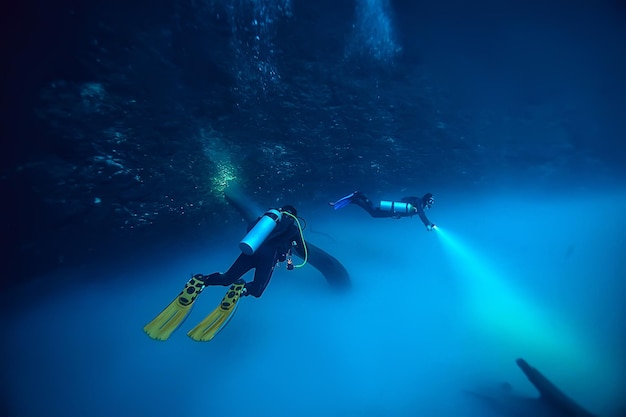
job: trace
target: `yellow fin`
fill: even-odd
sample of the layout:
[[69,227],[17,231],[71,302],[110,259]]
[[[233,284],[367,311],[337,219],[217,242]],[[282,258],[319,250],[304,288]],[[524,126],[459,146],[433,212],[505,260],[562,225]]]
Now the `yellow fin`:
[[189,337],[197,341],[210,341],[226,326],[236,310],[238,301],[244,288],[243,280],[231,285],[231,286],[223,298],[219,306],[214,310],[210,314],[188,333]]
[[186,283],[185,287],[177,297],[158,315],[144,327],[144,330],[152,339],[165,341],[182,323],[190,311],[197,297],[204,288],[204,283],[199,279],[194,277]]

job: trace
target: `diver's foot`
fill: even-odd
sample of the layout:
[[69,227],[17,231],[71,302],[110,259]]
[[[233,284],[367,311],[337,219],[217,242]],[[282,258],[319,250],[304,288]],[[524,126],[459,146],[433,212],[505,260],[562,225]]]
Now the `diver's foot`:
[[340,209],[351,203],[355,197],[359,194],[361,194],[357,191],[343,197],[335,202],[329,202],[330,207],[331,206],[336,210]]

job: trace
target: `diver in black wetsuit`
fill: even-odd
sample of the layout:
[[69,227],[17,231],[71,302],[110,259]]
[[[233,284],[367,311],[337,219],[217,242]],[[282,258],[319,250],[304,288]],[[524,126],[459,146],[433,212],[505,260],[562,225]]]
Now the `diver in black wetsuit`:
[[[167,340],[186,318],[197,298],[207,285],[219,285],[230,286],[219,306],[189,332],[188,336],[197,341],[210,341],[229,321],[236,309],[240,298],[245,295],[260,297],[268,284],[277,263],[287,260],[287,269],[303,266],[307,261],[308,253],[295,207],[285,206],[279,209],[270,209],[251,223],[245,236],[240,242],[239,247],[242,253],[225,273],[214,273],[209,275],[197,274],[190,279],[176,298],[150,322],[144,326],[144,331],[152,338],[158,340]],[[290,254],[294,245],[297,252],[302,255],[304,262],[298,265],[293,265]],[[241,276],[254,268],[255,272],[253,281],[246,283]]]
[[[209,275],[197,274],[192,276],[183,289],[160,313],[143,328],[148,336],[156,340],[167,340],[186,318],[197,298],[206,286],[215,285],[230,286],[218,307],[186,334],[192,339],[203,342],[212,340],[230,320],[236,309],[242,296],[251,295],[258,298],[262,295],[270,280],[275,267],[278,263],[286,260],[288,270],[304,266],[308,262],[309,252],[303,236],[302,227],[295,208],[291,206],[284,206],[278,209],[270,209],[256,219],[243,209],[244,217],[250,221],[247,233],[238,245],[242,253],[225,273],[216,272]],[[315,264],[324,271],[338,273],[338,279],[345,280],[348,276],[341,276],[342,270],[336,260],[312,245]],[[241,209],[245,199],[237,192],[228,193],[236,206]],[[291,258],[292,248],[303,260],[302,264],[294,265]],[[251,269],[255,269],[253,281],[247,282],[241,277]]]
[[[297,211],[293,206],[285,206],[275,210],[269,210],[248,227],[248,233],[240,244],[242,252],[227,271],[223,273],[216,272],[209,275],[196,274],[194,277],[205,285],[219,285],[228,286],[236,282],[246,273],[254,268],[255,270],[253,281],[246,283],[241,296],[251,295],[258,298],[262,295],[270,280],[276,264],[287,260],[287,268],[292,270],[294,266],[291,260],[291,250],[293,249],[306,261],[306,248],[300,228],[296,225]],[[267,227],[273,227],[268,236],[266,232]],[[258,224],[259,230],[255,232]]]
[[384,217],[397,219],[403,217],[411,217],[417,214],[429,232],[436,226],[426,217],[425,210],[430,209],[434,203],[434,197],[430,192],[421,197],[417,197],[411,196],[402,198],[399,202],[389,201],[381,201],[379,205],[375,206],[368,198],[359,191],[356,191],[334,202],[328,203],[336,210],[340,209],[349,204],[356,204],[368,212],[372,217],[377,218]]

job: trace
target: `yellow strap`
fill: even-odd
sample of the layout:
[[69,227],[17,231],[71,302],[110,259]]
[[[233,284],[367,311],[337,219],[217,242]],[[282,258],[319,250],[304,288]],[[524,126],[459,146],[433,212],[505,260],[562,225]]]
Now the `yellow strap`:
[[304,255],[305,253],[304,259],[302,263],[297,265],[294,265],[295,268],[299,268],[304,266],[307,263],[308,259],[308,252],[303,234],[303,231],[300,223],[298,218],[292,214],[286,211],[282,211],[281,213],[285,215],[287,215],[294,219],[297,225],[304,248]]

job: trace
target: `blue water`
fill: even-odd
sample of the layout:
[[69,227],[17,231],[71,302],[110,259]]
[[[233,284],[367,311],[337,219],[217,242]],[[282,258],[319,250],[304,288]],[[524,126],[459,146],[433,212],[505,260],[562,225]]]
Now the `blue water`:
[[[578,403],[600,417],[626,417],[626,200],[623,117],[626,93],[625,16],[623,6],[614,1],[480,1],[358,0],[351,2],[320,0],[180,0],[156,2],[22,2],[16,12],[2,14],[5,44],[2,137],[11,140],[0,155],[3,233],[7,271],[0,296],[2,337],[0,415],[13,417],[88,416],[372,417],[377,416],[540,416],[536,402],[516,401],[539,395],[514,362],[523,357]],[[227,182],[240,181],[259,204],[294,203],[306,223],[305,238],[335,256],[348,269],[353,285],[349,291],[337,293],[311,265],[291,271],[279,267],[261,299],[244,298],[232,320],[212,342],[196,343],[185,334],[218,305],[226,288],[206,288],[183,326],[166,342],[153,341],[141,329],[177,295],[192,274],[225,271],[239,254],[237,245],[247,229],[222,196]],[[374,219],[353,205],[334,212],[326,203],[358,189],[376,202],[433,192],[437,203],[427,215],[439,228],[428,233],[418,219]],[[489,395],[499,401],[489,403],[469,393]]]
[[527,397],[537,394],[513,362],[522,356],[580,404],[599,415],[610,416],[624,410],[625,348],[625,300],[626,192],[612,188],[593,192],[500,192],[468,197],[453,189],[438,192],[437,203],[429,215],[441,230],[428,233],[417,219],[373,219],[353,205],[335,212],[320,201],[299,210],[309,225],[304,236],[341,260],[352,276],[354,288],[346,294],[333,293],[317,270],[307,267],[289,271],[279,268],[261,299],[244,299],[231,323],[210,343],[197,343],[188,338],[185,333],[214,308],[224,294],[224,287],[206,289],[185,323],[167,342],[152,341],[141,330],[180,290],[191,273],[225,270],[237,255],[237,243],[246,229],[239,224],[218,244],[210,237],[192,242],[170,242],[159,251],[129,253],[131,260],[110,259],[104,252],[99,263],[44,276],[29,289],[6,295],[21,298],[45,291],[46,296],[4,314],[4,388],[10,416],[169,416],[173,415],[288,416],[491,416],[493,411],[465,393],[511,382],[514,392]]

